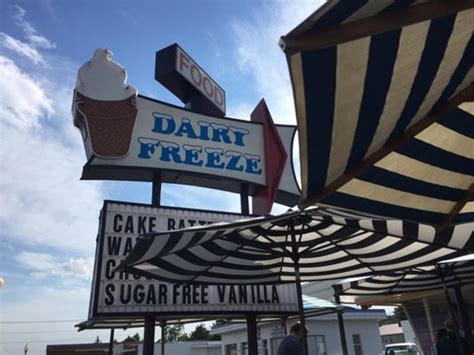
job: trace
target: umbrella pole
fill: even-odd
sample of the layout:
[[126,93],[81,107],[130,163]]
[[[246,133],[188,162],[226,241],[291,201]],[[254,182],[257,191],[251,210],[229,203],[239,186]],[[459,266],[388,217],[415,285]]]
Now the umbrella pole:
[[455,335],[458,346],[460,350],[462,355],[467,355],[464,348],[460,337],[458,324],[456,320],[455,314],[451,301],[448,289],[444,283],[444,279],[442,278],[444,286],[444,292],[449,314],[451,319],[453,320],[455,328]]
[[[343,317],[342,310],[338,310],[337,313],[338,324],[341,343],[342,353],[343,355],[347,355],[348,353],[346,337],[345,332],[344,321]],[[338,305],[340,305],[340,297],[337,295],[335,295],[335,300]]]
[[430,347],[431,348],[435,348],[437,343],[437,338],[436,333],[434,329],[430,306],[426,297],[422,298],[423,307],[426,318],[431,342]]
[[294,220],[290,222],[289,230],[291,237],[293,256],[292,258],[294,263],[295,276],[297,296],[298,306],[299,319],[300,323],[303,328],[303,336],[302,341],[303,351],[302,355],[308,355],[308,347],[306,327],[304,311],[301,281],[299,262],[298,251],[298,246],[297,246],[294,222]]
[[473,343],[472,330],[470,326],[469,313],[469,312],[463,310],[466,310],[466,305],[465,305],[460,286],[456,286],[455,289],[455,296],[456,302],[458,306],[458,310],[463,327],[465,337],[469,345],[469,351],[471,351],[472,353],[473,347]]
[[161,333],[160,348],[161,352],[160,353],[161,355],[165,355],[165,351],[166,335],[166,320],[161,320],[160,323]]
[[256,315],[254,314],[247,314],[246,319],[247,317],[247,334],[248,350],[248,354],[251,355],[257,355],[258,353],[257,327],[256,319]]
[[303,328],[303,337],[302,341],[303,349],[303,355],[308,355],[308,345],[307,340],[306,327],[304,311],[302,292],[300,273],[298,260],[295,260],[295,270],[296,288],[298,301],[298,305],[299,321]]

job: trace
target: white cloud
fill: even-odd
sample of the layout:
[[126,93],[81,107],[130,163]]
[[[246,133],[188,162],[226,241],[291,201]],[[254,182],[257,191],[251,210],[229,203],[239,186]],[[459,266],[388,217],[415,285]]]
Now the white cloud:
[[[79,181],[82,166],[85,160],[80,141],[80,136],[73,127],[69,108],[71,89],[56,82],[55,87],[43,79],[34,80],[29,74],[23,72],[11,59],[0,57],[0,75],[4,80],[0,80],[0,127],[2,143],[0,166],[2,173],[0,177],[0,227],[3,238],[13,238],[29,244],[39,244],[81,253],[94,251],[94,242],[97,230],[97,218],[103,198],[99,183],[85,182]],[[74,81],[64,78],[65,83]],[[46,90],[45,87],[51,88],[51,92]]]
[[[325,1],[303,0],[296,1],[274,1],[270,3],[265,3],[262,8],[255,11],[256,15],[252,18],[234,22],[233,27],[235,46],[235,63],[241,72],[254,80],[256,90],[260,96],[264,98],[275,123],[296,124],[296,119],[293,96],[288,68],[285,55],[278,45],[280,37],[285,35],[317,9]],[[241,101],[237,106],[228,108],[237,115],[248,116],[257,102],[246,103]],[[296,174],[299,181],[299,146],[295,144],[293,154],[293,161]],[[275,204],[272,210],[273,214],[285,211],[288,207]]]
[[56,257],[50,254],[33,252],[22,252],[15,257],[21,266],[29,270],[31,276],[37,279],[43,279],[49,277],[83,280],[88,280],[92,277],[93,262],[93,258],[70,258],[66,261],[61,261]]
[[241,103],[234,105],[230,106],[227,110],[227,117],[242,119],[250,120],[250,115],[254,109],[256,105],[256,104],[253,105],[245,103]]
[[34,64],[38,64],[45,65],[45,62],[42,56],[34,47],[29,44],[14,38],[3,32],[0,32],[0,45],[15,52],[20,55],[25,57],[31,60]]
[[39,64],[46,67],[46,63],[42,55],[39,51],[39,49],[52,49],[57,46],[36,30],[31,23],[25,20],[26,11],[19,6],[15,5],[14,8],[16,12],[13,16],[14,21],[23,31],[26,41],[23,41],[13,37],[3,32],[0,32],[0,46],[1,46],[10,50],[21,56],[28,58],[35,64]]
[[258,9],[256,17],[233,23],[236,46],[236,63],[242,72],[249,74],[255,81],[257,91],[266,101],[275,122],[295,124],[295,117],[292,90],[285,55],[278,46],[279,37],[286,34],[303,20],[319,6],[323,1],[305,0],[297,1],[276,1],[264,5],[263,9]]
[[48,117],[54,113],[53,102],[46,94],[40,83],[34,80],[28,75],[22,72],[18,66],[13,61],[6,57],[0,56],[0,76],[3,80],[0,80],[0,117],[2,125],[6,124],[14,126],[18,128],[27,128],[38,127],[40,119]]
[[52,49],[56,47],[56,44],[51,42],[51,41],[41,34],[35,29],[31,23],[25,20],[26,11],[18,5],[15,5],[16,13],[12,16],[15,22],[23,31],[27,40],[28,40],[29,44],[35,48],[48,49]]

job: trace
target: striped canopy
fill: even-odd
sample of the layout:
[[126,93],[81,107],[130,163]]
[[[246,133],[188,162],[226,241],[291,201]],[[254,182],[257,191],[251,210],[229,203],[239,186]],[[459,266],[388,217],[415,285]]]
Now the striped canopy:
[[[289,212],[280,216],[262,217],[228,223],[220,223],[204,227],[145,235],[139,238],[135,247],[119,268],[134,273],[170,282],[186,282],[216,284],[275,284],[302,281],[338,279],[391,271],[435,262],[448,257],[455,257],[460,250],[474,250],[474,238],[465,230],[472,230],[472,225],[459,225],[452,229],[437,233],[432,226],[394,220],[371,219],[364,216],[344,214],[328,209],[311,209],[303,212]],[[296,264],[299,268],[300,276],[295,271]]]
[[302,185],[302,207],[315,203],[434,225],[440,227],[474,220],[474,111],[473,102],[474,56],[474,13],[472,1],[452,0],[445,1],[381,0],[330,0],[280,41],[286,53],[293,89],[299,133]]
[[440,289],[447,287],[453,287],[466,285],[474,283],[474,260],[451,263],[440,263],[434,266],[418,267],[403,271],[399,271],[375,276],[361,280],[334,285],[334,291],[337,296],[366,296],[385,295],[400,294],[408,292],[416,292]]

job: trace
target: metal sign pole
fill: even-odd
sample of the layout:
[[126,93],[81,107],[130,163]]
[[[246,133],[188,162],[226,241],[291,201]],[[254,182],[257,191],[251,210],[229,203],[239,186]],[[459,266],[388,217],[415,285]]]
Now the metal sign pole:
[[241,187],[240,199],[241,205],[241,213],[244,215],[248,215],[250,214],[249,210],[248,191],[248,185],[246,184],[242,184]]
[[166,320],[162,320],[160,321],[161,333],[161,337],[160,346],[161,350],[160,354],[163,355],[165,354],[166,333]]
[[[250,313],[246,315],[247,330],[247,334],[248,354],[251,355],[257,355],[258,353],[257,325],[256,316],[255,314],[250,314]],[[248,185],[242,183],[241,188],[240,198],[241,204],[241,213],[244,215],[249,215],[250,213],[249,209],[248,192]]]
[[144,337],[143,350],[143,355],[153,355],[154,353],[154,346],[155,324],[155,317],[153,316],[146,316],[145,319]]
[[[143,355],[153,355],[154,351],[155,322],[155,316],[145,316],[144,332]],[[153,207],[159,207],[161,203],[161,173],[157,172],[153,177],[152,188],[152,192],[151,203]],[[164,355],[164,349],[162,344],[162,355]]]
[[[346,337],[345,332],[344,321],[343,317],[342,310],[338,310],[337,313],[338,324],[341,343],[342,353],[343,355],[347,355],[348,353]],[[339,295],[335,295],[335,300],[338,305],[340,305],[340,299]]]
[[113,355],[114,336],[114,328],[111,328],[110,331],[109,348],[109,355]]
[[247,314],[247,330],[248,350],[248,354],[251,355],[257,355],[258,353],[258,349],[257,328],[256,315],[254,314]]

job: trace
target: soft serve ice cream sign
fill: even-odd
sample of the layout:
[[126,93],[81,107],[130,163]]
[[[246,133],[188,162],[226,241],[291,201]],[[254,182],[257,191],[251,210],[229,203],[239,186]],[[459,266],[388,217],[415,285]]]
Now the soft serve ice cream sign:
[[235,120],[214,122],[210,120],[197,118],[193,120],[186,117],[174,116],[164,113],[152,112],[152,126],[147,136],[138,137],[139,147],[138,158],[145,160],[159,160],[162,164],[179,165],[207,170],[212,174],[221,169],[224,174],[244,174],[262,176],[262,163],[261,150],[256,147],[249,148],[249,140],[250,130],[241,126]]
[[278,151],[270,138],[276,136],[281,142],[288,156],[292,156],[291,152],[295,126],[275,125],[269,121],[254,119],[253,112],[251,121],[209,116],[137,94],[137,89],[127,83],[127,74],[122,66],[111,59],[111,51],[100,49],[79,69],[73,105],[74,123],[81,131],[88,160],[83,170],[82,179],[153,181],[157,175],[163,183],[177,183],[214,188],[226,191],[240,192],[243,184],[248,186],[248,193],[253,197],[260,188],[268,186],[275,172],[282,177],[273,188],[278,188],[275,201],[291,206],[298,201],[299,191],[294,178],[291,159],[283,160],[284,168],[281,172],[271,164],[278,161]]

